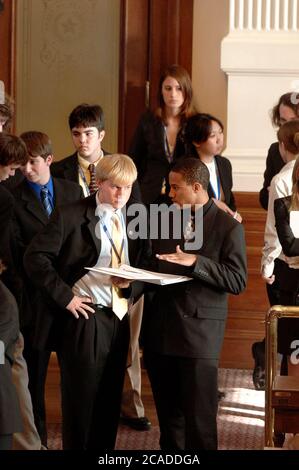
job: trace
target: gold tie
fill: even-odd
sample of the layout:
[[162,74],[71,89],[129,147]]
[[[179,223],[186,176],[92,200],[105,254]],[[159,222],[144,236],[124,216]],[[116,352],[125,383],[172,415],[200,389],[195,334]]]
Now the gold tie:
[[[111,217],[112,227],[112,238],[114,245],[115,249],[111,246],[111,267],[118,268],[120,264],[125,262],[124,250],[123,245],[123,233],[120,220],[116,213]],[[128,310],[128,300],[122,297],[121,289],[112,285],[112,308],[113,312],[117,315],[120,320],[124,317]]]

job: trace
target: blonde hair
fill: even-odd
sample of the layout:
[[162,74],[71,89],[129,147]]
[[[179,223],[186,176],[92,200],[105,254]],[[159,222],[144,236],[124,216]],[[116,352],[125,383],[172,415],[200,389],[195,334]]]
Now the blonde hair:
[[292,185],[291,203],[289,211],[299,210],[299,197],[298,199],[299,193],[299,155],[296,159],[293,170],[292,175],[292,179],[293,187]]
[[131,185],[137,178],[137,170],[135,165],[133,161],[129,156],[122,154],[113,154],[104,156],[99,162],[96,167],[96,177],[98,181],[102,182],[107,180],[111,180],[114,184],[119,185]]

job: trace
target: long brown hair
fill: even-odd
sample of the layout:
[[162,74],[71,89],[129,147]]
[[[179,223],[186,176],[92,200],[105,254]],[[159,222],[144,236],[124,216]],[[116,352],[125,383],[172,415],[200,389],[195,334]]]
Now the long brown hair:
[[285,149],[293,155],[297,155],[299,152],[299,119],[295,119],[297,120],[292,120],[285,123],[280,127],[277,133],[277,137],[279,142],[284,144]]
[[184,98],[184,102],[183,103],[179,114],[180,118],[184,121],[195,112],[193,104],[193,94],[192,85],[189,73],[181,65],[173,64],[165,69],[160,77],[159,83],[158,96],[158,100],[159,106],[156,110],[156,115],[164,121],[166,117],[165,116],[165,103],[163,97],[162,91],[162,87],[163,83],[167,77],[172,77],[178,82],[181,87]]
[[6,267],[1,259],[0,260],[0,276],[6,268]]

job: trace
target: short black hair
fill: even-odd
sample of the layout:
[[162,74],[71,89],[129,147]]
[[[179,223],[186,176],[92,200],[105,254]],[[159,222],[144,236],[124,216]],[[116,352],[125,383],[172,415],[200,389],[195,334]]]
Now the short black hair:
[[185,138],[186,142],[190,145],[194,142],[198,143],[202,143],[207,141],[210,135],[212,128],[212,121],[217,122],[223,131],[224,127],[221,121],[217,118],[209,114],[203,113],[198,113],[188,119],[185,130]]
[[178,162],[171,168],[171,172],[180,173],[188,185],[191,185],[195,183],[199,183],[202,185],[203,189],[207,191],[209,183],[210,177],[209,171],[206,165],[199,159],[194,158],[190,157],[183,157],[178,160]]
[[48,156],[53,154],[52,144],[50,139],[47,134],[37,131],[28,131],[21,134],[20,137],[25,143],[29,156],[36,157],[41,156],[45,161]]
[[91,105],[84,103],[79,105],[73,110],[69,116],[69,124],[70,130],[76,127],[96,127],[100,133],[100,131],[104,130],[104,115],[103,110],[100,105]]

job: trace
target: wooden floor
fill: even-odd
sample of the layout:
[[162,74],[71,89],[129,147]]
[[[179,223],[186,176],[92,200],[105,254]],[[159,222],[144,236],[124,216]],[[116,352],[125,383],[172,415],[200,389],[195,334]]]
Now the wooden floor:
[[[55,354],[52,353],[49,367],[46,385],[46,398],[47,418],[47,422],[56,424],[61,422],[60,399],[59,370]],[[157,425],[158,423],[154,404],[150,384],[145,370],[143,368],[142,373],[142,399],[145,409],[145,414],[149,419],[153,425]]]

